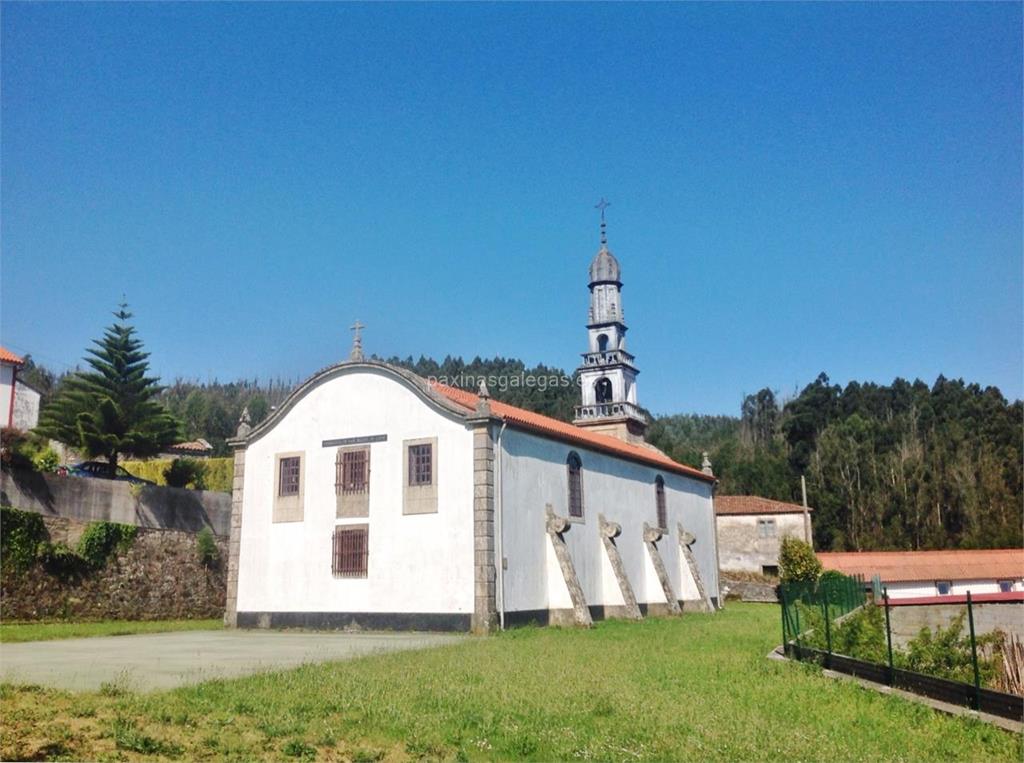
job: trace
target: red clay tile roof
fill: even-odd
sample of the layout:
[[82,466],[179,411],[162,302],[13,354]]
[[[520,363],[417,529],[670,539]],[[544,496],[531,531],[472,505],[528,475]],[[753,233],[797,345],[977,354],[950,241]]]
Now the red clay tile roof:
[[205,440],[200,438],[200,439],[193,441],[178,443],[173,445],[168,448],[169,452],[181,451],[203,453],[212,451],[212,445]]
[[17,365],[21,365],[24,363],[24,359],[10,351],[0,346],[0,362],[8,363]]
[[[714,502],[716,515],[784,514],[793,513],[803,513],[802,505],[784,502],[757,496],[741,496],[715,495]],[[815,511],[810,506],[807,511]]]
[[[708,482],[714,482],[716,478],[705,474],[695,468],[681,464],[655,450],[623,441],[611,436],[591,432],[578,426],[491,399],[490,407],[493,414],[508,422],[509,426],[539,433],[548,437],[659,467],[664,469]],[[440,384],[432,383],[431,388],[452,401],[471,410],[475,410],[479,399],[474,393]]]
[[849,575],[860,574],[869,579],[877,573],[884,582],[907,582],[911,581],[1019,579],[1024,578],[1024,550],[1016,549],[983,550],[900,551],[892,552],[847,552],[817,553],[825,569],[837,570]]

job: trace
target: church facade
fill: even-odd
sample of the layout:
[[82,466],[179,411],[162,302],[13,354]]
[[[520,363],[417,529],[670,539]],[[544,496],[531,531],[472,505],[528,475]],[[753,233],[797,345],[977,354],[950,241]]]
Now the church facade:
[[303,383],[257,428],[242,422],[235,440],[235,476],[228,573],[227,624],[242,627],[292,627],[487,631],[523,623],[589,625],[594,619],[714,609],[718,604],[718,569],[713,498],[714,476],[674,461],[642,440],[646,422],[637,404],[635,359],[626,351],[619,265],[607,247],[602,223],[602,246],[591,266],[588,344],[580,370],[582,398],[572,425],[491,399],[483,386],[475,392],[434,383],[395,366],[363,358],[358,338],[350,360],[325,368]]

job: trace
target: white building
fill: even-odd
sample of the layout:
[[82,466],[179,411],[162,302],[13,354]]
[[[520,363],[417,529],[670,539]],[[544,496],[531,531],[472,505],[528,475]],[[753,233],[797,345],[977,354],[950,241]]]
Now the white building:
[[18,377],[18,371],[24,364],[24,360],[19,356],[0,346],[0,415],[3,426],[24,430],[32,429],[38,422],[41,393]]
[[878,577],[892,599],[909,599],[964,596],[969,591],[972,595],[1005,594],[1024,591],[1024,549],[992,549],[964,550],[956,549],[931,551],[837,552],[816,554],[826,570],[837,570],[849,575],[862,575],[868,582]]
[[[576,426],[495,401],[485,395],[432,383],[401,368],[363,359],[358,334],[352,360],[318,371],[254,430],[243,420],[235,446],[235,480],[228,578],[227,623],[244,627],[305,626],[487,631],[524,622],[589,624],[594,617],[631,617],[718,606],[718,576],[711,476],[676,462],[642,441],[643,418],[636,407],[635,368],[624,358],[619,269],[603,241],[591,271],[591,354],[605,354],[583,365],[598,372],[584,397]],[[601,379],[612,382],[597,402],[587,397]],[[607,347],[600,346],[597,323],[608,332]]]
[[779,555],[782,539],[789,536],[811,543],[811,509],[803,506],[756,496],[734,496],[716,495],[715,500],[716,524],[718,539],[720,568],[722,572],[752,572],[775,577],[779,572]]

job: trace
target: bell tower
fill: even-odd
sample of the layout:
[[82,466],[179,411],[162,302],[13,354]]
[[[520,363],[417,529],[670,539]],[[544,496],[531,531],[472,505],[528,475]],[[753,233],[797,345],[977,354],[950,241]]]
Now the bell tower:
[[622,283],[619,263],[607,246],[605,211],[609,204],[604,199],[595,207],[601,211],[600,247],[589,268],[590,305],[588,319],[588,351],[582,354],[583,364],[578,370],[581,386],[582,404],[576,407],[575,425],[614,436],[629,442],[643,444],[647,421],[637,405],[636,377],[639,372],[634,363],[634,358],[626,349],[626,331],[621,296]]

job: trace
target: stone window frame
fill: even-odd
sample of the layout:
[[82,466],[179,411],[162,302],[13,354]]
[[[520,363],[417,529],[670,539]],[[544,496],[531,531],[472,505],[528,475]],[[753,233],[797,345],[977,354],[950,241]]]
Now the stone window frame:
[[[438,472],[439,452],[437,436],[402,440],[402,511],[403,515],[429,514],[438,512]],[[429,484],[410,484],[410,446],[431,445],[431,480]]]
[[[566,455],[566,475],[567,479],[566,488],[567,509],[566,514],[569,522],[585,524],[585,499],[583,485],[583,461],[577,451],[573,450]],[[574,512],[574,505],[578,505],[578,514]],[[576,485],[575,491],[573,485],[575,479]]]
[[[368,579],[369,555],[369,525],[365,523],[359,524],[344,524],[335,526],[332,536],[332,576],[336,578],[349,579]],[[347,532],[363,532],[362,569],[346,570],[340,565],[340,535]]]
[[[369,516],[369,509],[372,472],[371,451],[371,444],[359,444],[350,446],[342,446],[337,449],[335,460],[335,486],[336,518],[363,518]],[[365,452],[365,490],[346,490],[343,485],[344,479],[343,470],[345,453]]]
[[666,497],[665,482],[663,476],[659,474],[654,480],[655,492],[656,516],[657,527],[667,531],[668,525],[667,496]]
[[[304,493],[306,460],[304,451],[278,452],[274,457],[274,485],[272,519],[272,523],[301,522],[304,518]],[[299,458],[299,478],[298,493],[281,496],[281,474],[282,460],[291,458]]]
[[774,517],[757,517],[757,530],[759,539],[768,539],[777,537],[777,523]]

